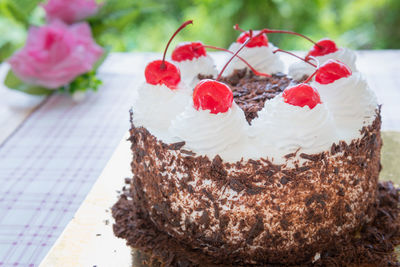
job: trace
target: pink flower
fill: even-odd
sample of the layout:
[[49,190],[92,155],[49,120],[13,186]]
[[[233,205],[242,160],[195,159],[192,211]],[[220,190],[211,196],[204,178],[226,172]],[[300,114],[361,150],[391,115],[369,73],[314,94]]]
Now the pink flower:
[[44,10],[45,9],[48,21],[51,21],[55,19],[60,19],[69,24],[82,20],[97,13],[99,6],[95,0],[49,0],[47,4],[43,5]]
[[89,25],[86,23],[79,23],[69,26],[60,21],[54,21],[48,25],[40,27],[32,27],[29,29],[27,42],[23,48],[15,53],[9,60],[12,69],[15,75],[25,82],[30,84],[39,85],[49,89],[54,89],[67,84],[74,80],[77,76],[90,71],[95,63],[101,56],[103,52],[102,48],[95,43],[92,37]]

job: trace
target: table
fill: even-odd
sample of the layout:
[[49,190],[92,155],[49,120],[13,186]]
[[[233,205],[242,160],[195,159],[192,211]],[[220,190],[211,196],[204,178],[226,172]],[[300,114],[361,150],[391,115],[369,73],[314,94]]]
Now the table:
[[[84,102],[77,104],[64,95],[54,95],[44,100],[36,100],[38,105],[21,117],[23,122],[0,146],[0,266],[37,266],[47,253],[70,220],[100,175],[114,151],[128,129],[128,110],[135,95],[135,89],[143,80],[143,71],[147,61],[160,56],[153,53],[113,53],[99,71],[104,83],[97,94],[91,94]],[[397,72],[400,66],[400,51],[359,51],[358,69],[366,75],[372,89],[376,92],[379,102],[383,104],[383,130],[400,131],[400,109],[397,102],[400,98],[400,78]],[[225,56],[216,52],[213,56],[217,59],[217,65],[222,65]],[[296,60],[283,54],[284,61],[289,62]]]

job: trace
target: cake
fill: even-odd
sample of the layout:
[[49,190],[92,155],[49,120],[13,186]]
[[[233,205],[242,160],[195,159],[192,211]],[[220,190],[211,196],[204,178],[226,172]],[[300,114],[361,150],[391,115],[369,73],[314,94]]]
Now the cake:
[[[325,252],[346,240],[364,225],[374,220],[377,214],[381,140],[380,129],[380,106],[362,75],[340,61],[329,59],[311,74],[306,73],[307,80],[303,82],[281,72],[279,55],[267,50],[258,52],[257,63],[264,57],[265,64],[278,64],[279,68],[265,69],[266,75],[257,76],[245,66],[232,61],[232,69],[223,77],[223,71],[216,77],[209,67],[197,68],[193,78],[193,69],[181,71],[189,76],[181,80],[179,68],[164,59],[151,62],[145,70],[146,81],[139,89],[139,93],[131,111],[130,139],[133,158],[131,165],[133,177],[113,209],[115,235],[127,239],[127,244],[148,253],[168,266],[265,266],[269,264],[295,265],[317,263]],[[242,34],[235,43],[242,43],[234,52],[240,55],[251,65],[254,60],[248,44],[270,49],[266,33],[249,31],[245,40]],[[201,48],[201,57],[183,55],[187,67],[197,62],[188,62],[203,57],[212,60],[196,41],[177,46],[185,53]],[[199,81],[195,86],[184,84],[194,79]],[[178,51],[173,60],[179,59]]]

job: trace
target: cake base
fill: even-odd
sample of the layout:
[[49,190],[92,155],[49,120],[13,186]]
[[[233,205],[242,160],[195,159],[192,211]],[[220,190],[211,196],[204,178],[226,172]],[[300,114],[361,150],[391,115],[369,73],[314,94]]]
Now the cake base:
[[[378,201],[375,207],[377,214],[374,220],[363,226],[356,232],[337,241],[336,245],[327,251],[321,251],[320,256],[303,263],[297,266],[400,266],[395,250],[396,246],[400,244],[400,189],[394,187],[393,182],[380,182],[378,189]],[[130,241],[136,240],[133,250],[133,267],[156,266],[229,266],[227,265],[215,265],[212,258],[203,254],[199,251],[187,248],[179,243],[168,235],[157,230],[149,218],[135,207],[131,197],[129,188],[124,188],[124,192],[113,208],[113,216],[118,220],[114,227],[114,232],[118,237],[123,233],[130,233]],[[280,266],[266,264],[262,266]]]

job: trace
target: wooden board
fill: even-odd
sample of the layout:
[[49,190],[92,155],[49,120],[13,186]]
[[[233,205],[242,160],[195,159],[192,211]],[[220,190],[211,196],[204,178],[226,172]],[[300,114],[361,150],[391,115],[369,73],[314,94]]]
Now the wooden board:
[[[40,267],[94,266],[98,267],[103,266],[107,267],[111,266],[128,267],[132,266],[132,260],[131,251],[125,244],[124,240],[116,238],[112,232],[112,225],[113,221],[110,212],[110,207],[117,201],[118,191],[124,186],[124,178],[131,176],[130,167],[131,154],[130,149],[130,144],[125,137],[120,143],[98,180],[78,211],[75,216],[41,264]],[[384,146],[382,152],[382,161],[383,169],[381,175],[382,180],[392,180],[400,185],[400,132],[383,132],[383,138]]]

